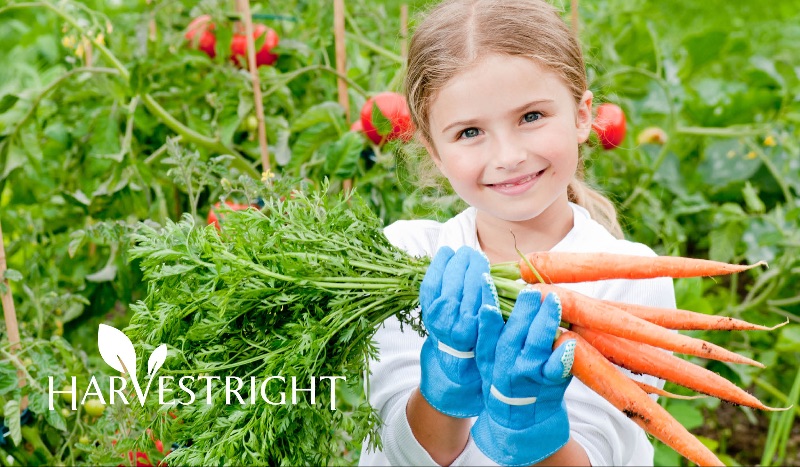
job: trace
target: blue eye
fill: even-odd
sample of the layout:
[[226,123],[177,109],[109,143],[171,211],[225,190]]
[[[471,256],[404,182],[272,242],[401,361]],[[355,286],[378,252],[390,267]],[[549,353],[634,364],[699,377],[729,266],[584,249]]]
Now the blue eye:
[[461,132],[460,136],[466,137],[467,138],[471,138],[477,136],[478,136],[479,130],[475,128],[469,128]]
[[534,122],[542,118],[542,114],[539,112],[529,112],[523,117],[524,121],[529,123]]

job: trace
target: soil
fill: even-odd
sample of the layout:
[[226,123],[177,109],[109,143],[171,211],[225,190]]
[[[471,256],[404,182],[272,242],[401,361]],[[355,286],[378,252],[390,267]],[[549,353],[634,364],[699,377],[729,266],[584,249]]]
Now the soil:
[[[742,465],[760,465],[762,454],[764,450],[770,422],[770,413],[753,410],[757,423],[753,424],[741,408],[732,404],[722,403],[716,411],[706,411],[705,416],[706,423],[701,427],[693,431],[697,434],[718,441],[723,451]],[[794,466],[800,466],[800,423],[795,422],[792,427],[791,433],[787,444],[786,457],[781,465]]]

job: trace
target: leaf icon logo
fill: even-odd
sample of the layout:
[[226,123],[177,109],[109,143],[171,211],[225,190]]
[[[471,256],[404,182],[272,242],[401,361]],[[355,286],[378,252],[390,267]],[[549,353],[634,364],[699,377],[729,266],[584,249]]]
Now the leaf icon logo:
[[133,344],[127,336],[116,328],[100,323],[98,333],[98,345],[101,356],[106,363],[116,370],[124,374],[130,374],[135,380],[136,376],[136,354]]
[[151,379],[164,363],[167,356],[167,348],[166,344],[161,344],[155,349],[149,358],[148,363],[148,377]]

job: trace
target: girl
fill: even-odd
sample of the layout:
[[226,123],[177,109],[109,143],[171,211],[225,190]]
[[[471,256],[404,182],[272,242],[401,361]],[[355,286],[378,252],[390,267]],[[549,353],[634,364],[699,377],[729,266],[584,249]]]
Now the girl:
[[[470,208],[444,223],[429,221],[398,221],[385,229],[388,239],[411,254],[434,257],[420,291],[421,314],[428,336],[422,337],[390,318],[375,335],[379,356],[370,365],[370,402],[383,419],[380,450],[362,450],[361,465],[527,465],[537,463],[553,465],[644,465],[653,463],[653,449],[644,432],[594,392],[570,377],[571,341],[552,351],[551,347],[561,317],[558,297],[542,298],[532,290],[521,293],[507,323],[503,323],[488,273],[489,263],[518,260],[517,251],[611,252],[655,256],[651,248],[624,240],[611,202],[584,184],[578,146],[588,139],[592,121],[592,93],[588,90],[580,47],[556,10],[542,0],[446,0],[434,8],[416,30],[410,44],[405,88],[417,135],[435,165]],[[613,280],[565,286],[592,297],[664,307],[675,307],[671,278],[640,281]],[[653,377],[638,377],[651,385],[664,385]]]

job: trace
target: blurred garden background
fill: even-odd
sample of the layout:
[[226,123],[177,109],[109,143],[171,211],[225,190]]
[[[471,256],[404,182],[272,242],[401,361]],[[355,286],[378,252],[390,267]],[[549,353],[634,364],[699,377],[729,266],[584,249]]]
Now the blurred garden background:
[[[352,127],[367,99],[383,91],[402,93],[404,29],[413,30],[418,13],[431,2],[420,0],[345,0],[345,73],[337,71],[332,0],[251,0],[252,22],[274,30],[254,41],[258,50],[268,42],[274,55],[258,67],[259,99],[246,66],[228,51],[236,49],[239,13],[233,0],[4,1],[0,8],[0,220],[6,264],[1,292],[12,299],[21,337],[21,348],[10,347],[6,327],[0,323],[0,413],[4,437],[0,438],[0,465],[132,465],[160,460],[182,440],[170,439],[168,421],[155,424],[124,410],[70,411],[66,400],[56,400],[59,410],[46,410],[48,375],[58,375],[56,386],[67,384],[66,376],[109,373],[96,348],[100,322],[124,329],[131,316],[130,306],[147,293],[140,269],[129,257],[127,231],[142,220],[162,224],[188,213],[204,226],[216,203],[255,204],[247,186],[276,177],[303,179],[318,187],[327,177],[332,194],[352,186],[385,223],[410,218],[446,219],[464,207],[446,189],[419,188],[402,139],[376,145]],[[733,263],[767,261],[770,267],[719,279],[676,279],[678,307],[772,325],[788,320],[789,324],[771,332],[688,332],[765,363],[766,369],[690,359],[734,381],[770,406],[795,406],[791,411],[765,413],[707,398],[692,400],[660,399],[663,406],[730,465],[800,465],[800,429],[795,421],[800,407],[800,0],[773,2],[656,0],[553,0],[570,23],[576,15],[596,105],[607,101],[624,109],[628,128],[621,145],[607,151],[595,136],[583,149],[589,181],[616,202],[627,238],[650,245],[660,254],[706,258]],[[688,465],[679,455],[656,441],[656,465]],[[359,440],[348,441],[332,464],[357,464]],[[258,133],[262,117],[269,154],[267,171]],[[342,396],[352,407],[362,403],[364,395],[352,391]],[[25,367],[26,387],[17,385],[20,366]],[[213,34],[210,50],[203,34]],[[342,99],[339,78],[347,88]]]

